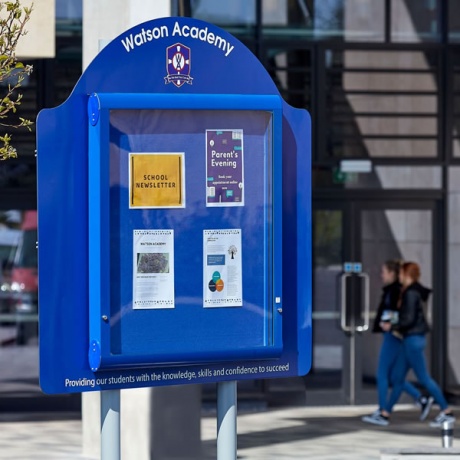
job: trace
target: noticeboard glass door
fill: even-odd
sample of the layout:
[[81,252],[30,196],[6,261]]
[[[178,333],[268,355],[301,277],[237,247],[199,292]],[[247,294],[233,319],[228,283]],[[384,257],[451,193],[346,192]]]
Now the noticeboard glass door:
[[273,113],[265,110],[227,110],[111,109],[109,120],[109,185],[110,347],[111,355],[125,357],[155,355],[159,362],[176,362],[179,355],[200,361],[215,355],[230,359],[272,346],[274,341],[273,319],[273,228],[274,214],[273,191]]

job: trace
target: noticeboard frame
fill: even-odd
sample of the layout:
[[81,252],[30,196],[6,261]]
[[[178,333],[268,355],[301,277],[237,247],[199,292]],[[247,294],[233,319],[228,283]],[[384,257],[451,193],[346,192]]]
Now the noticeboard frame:
[[[183,364],[214,363],[226,361],[275,358],[281,354],[283,349],[282,330],[282,279],[281,275],[282,259],[282,183],[282,99],[275,95],[252,95],[190,94],[186,95],[97,93],[90,96],[88,103],[89,135],[89,157],[88,174],[89,196],[89,312],[89,361],[91,370],[116,369],[150,367],[162,364]],[[272,325],[267,333],[269,337],[261,346],[242,347],[216,344],[199,352],[189,343],[183,343],[180,352],[128,354],[113,354],[111,350],[110,304],[110,249],[108,245],[110,226],[109,170],[110,114],[111,110],[177,110],[264,111],[272,113],[272,172],[271,183],[265,185],[271,193],[273,212],[271,247],[264,249],[264,258],[271,257],[271,280],[264,280],[271,285],[271,298],[265,299],[264,312],[272,319]]]

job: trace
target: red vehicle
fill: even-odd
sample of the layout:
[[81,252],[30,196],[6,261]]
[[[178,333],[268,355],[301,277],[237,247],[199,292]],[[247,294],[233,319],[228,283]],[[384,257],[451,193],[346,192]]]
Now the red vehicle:
[[36,243],[37,239],[37,211],[25,211],[22,215],[22,221],[20,225],[20,235],[17,246],[12,250],[8,259],[4,262],[2,288],[1,313],[6,314],[10,317],[14,315],[14,320],[17,324],[17,342],[22,344],[27,342],[30,337],[37,335],[38,313],[38,263]]

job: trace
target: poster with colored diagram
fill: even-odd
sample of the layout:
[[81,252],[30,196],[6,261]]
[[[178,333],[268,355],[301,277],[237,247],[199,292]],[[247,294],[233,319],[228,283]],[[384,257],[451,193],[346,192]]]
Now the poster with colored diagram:
[[208,207],[229,206],[244,206],[244,173],[243,150],[243,129],[233,129],[211,130],[206,130],[206,156],[207,198],[206,202]]
[[204,283],[204,307],[237,307],[242,306],[242,260],[241,229],[223,229],[219,230],[203,230],[204,250],[203,258],[204,264],[204,271],[203,275]]

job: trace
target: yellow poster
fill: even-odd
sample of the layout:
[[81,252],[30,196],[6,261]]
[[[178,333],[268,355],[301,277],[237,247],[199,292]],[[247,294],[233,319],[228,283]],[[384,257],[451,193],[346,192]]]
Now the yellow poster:
[[185,207],[185,192],[184,153],[165,153],[130,153],[130,208],[172,208],[176,207],[181,208]]

